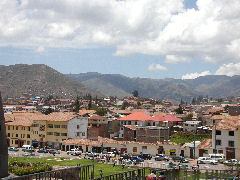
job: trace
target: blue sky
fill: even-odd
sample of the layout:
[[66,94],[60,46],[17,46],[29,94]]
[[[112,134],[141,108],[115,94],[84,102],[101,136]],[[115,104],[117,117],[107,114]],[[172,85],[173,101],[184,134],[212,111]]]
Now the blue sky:
[[240,18],[238,6],[231,0],[226,3],[222,0],[184,0],[159,0],[158,2],[151,0],[136,1],[130,0],[123,1],[103,0],[101,4],[95,0],[88,2],[81,1],[77,2],[72,0],[60,2],[56,8],[53,0],[47,1],[37,0],[33,3],[29,1],[11,1],[4,0],[0,5],[1,14],[0,23],[0,65],[25,64],[45,64],[63,73],[75,73],[96,72],[109,74],[120,74],[132,77],[161,78],[181,78],[190,79],[205,75],[214,74],[237,75],[240,71],[239,55],[240,45],[240,35],[233,29],[240,24],[232,24]]

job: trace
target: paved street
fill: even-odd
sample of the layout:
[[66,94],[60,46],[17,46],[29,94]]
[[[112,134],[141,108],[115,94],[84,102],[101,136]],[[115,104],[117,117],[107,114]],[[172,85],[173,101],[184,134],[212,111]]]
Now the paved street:
[[[146,160],[142,163],[136,165],[140,167],[159,168],[164,169],[168,169],[168,164],[171,162],[177,165],[181,164],[178,162],[173,162],[171,159],[169,162],[161,161],[155,161],[154,157],[150,160]],[[73,159],[80,158],[84,158],[84,156],[81,157],[77,156],[69,155],[65,152],[61,151],[60,154],[55,154],[55,156],[49,153],[40,153],[36,152],[37,150],[33,153],[35,155],[32,157],[40,157],[38,158],[45,157],[61,157]],[[199,169],[204,170],[223,170],[232,169],[230,168],[232,167],[221,164],[216,165],[206,164],[199,164]],[[23,152],[21,149],[17,152],[9,151],[8,153],[10,157],[24,157],[25,154],[31,154],[29,153]],[[182,163],[182,165],[188,165],[188,169],[192,169],[192,166],[197,165],[197,160],[191,160],[190,158],[189,163]],[[112,163],[113,161],[113,160],[109,162]],[[28,156],[26,157],[30,157],[32,156]],[[116,163],[119,164],[119,163],[120,162]],[[129,165],[132,166],[134,165]]]

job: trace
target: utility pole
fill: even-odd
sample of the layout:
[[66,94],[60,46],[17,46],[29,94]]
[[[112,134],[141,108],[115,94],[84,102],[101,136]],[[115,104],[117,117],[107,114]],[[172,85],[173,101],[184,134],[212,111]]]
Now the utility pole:
[[195,126],[194,135],[194,152],[193,150],[194,155],[194,159],[195,161],[195,156],[196,152],[195,154],[196,146],[196,128]]

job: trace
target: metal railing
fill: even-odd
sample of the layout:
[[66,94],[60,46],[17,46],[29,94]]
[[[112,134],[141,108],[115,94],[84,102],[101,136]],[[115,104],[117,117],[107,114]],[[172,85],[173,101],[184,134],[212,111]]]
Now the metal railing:
[[96,180],[145,180],[146,178],[145,172],[145,168],[140,168],[142,169],[139,169],[128,171],[123,172],[109,175],[105,176],[101,176],[103,175],[100,173],[100,177],[98,178],[93,179]]
[[13,177],[1,179],[4,180],[90,180],[94,179],[94,165],[87,165],[85,166],[79,166],[63,169],[49,171],[31,174],[17,177]]

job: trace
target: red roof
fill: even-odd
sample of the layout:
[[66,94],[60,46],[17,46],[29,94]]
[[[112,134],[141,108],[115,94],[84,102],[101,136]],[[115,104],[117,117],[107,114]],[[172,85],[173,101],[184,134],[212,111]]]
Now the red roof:
[[157,115],[159,116],[152,117],[147,120],[150,121],[166,121],[171,122],[169,121],[173,122],[176,121],[174,122],[183,121],[182,119],[174,117],[175,116],[169,115]]
[[119,120],[123,120],[127,121],[125,120],[132,121],[145,121],[149,119],[150,117],[151,119],[151,116],[143,112],[135,112],[131,113],[131,114],[124,117],[117,119]]

